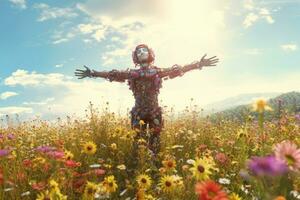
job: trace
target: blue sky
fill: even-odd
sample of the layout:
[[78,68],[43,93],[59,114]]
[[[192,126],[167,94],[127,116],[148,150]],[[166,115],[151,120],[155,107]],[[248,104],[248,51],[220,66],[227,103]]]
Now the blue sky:
[[194,98],[196,103],[201,106],[243,93],[286,92],[300,89],[300,56],[299,52],[300,38],[300,0],[267,0],[263,1],[247,0],[222,1],[212,0],[190,0],[186,1],[176,0],[157,1],[133,0],[126,1],[92,0],[71,1],[63,0],[40,1],[26,0],[0,0],[0,7],[0,115],[11,114],[18,114],[25,117],[37,115],[46,118],[69,115],[82,116],[90,101],[100,107],[108,100],[113,111],[122,112],[133,107],[133,98],[126,84],[114,83],[99,79],[77,80],[73,75],[75,69],[85,65],[97,70],[125,69],[134,67],[131,60],[131,52],[139,43],[145,43],[152,47],[156,54],[156,65],[160,67],[170,67],[174,64],[186,64],[198,59],[206,52],[210,56],[217,55],[221,60],[217,67],[190,72],[177,79],[165,81],[159,98],[165,105],[174,106],[180,109],[189,104],[189,99]]

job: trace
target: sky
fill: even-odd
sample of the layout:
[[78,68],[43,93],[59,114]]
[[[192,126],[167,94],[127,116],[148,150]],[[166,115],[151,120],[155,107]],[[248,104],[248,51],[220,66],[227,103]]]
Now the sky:
[[0,0],[0,117],[19,115],[21,119],[36,118],[51,119],[68,116],[77,117],[83,116],[91,101],[97,108],[103,108],[108,101],[110,110],[121,114],[127,112],[134,104],[134,99],[126,83],[116,83],[101,79],[86,79],[78,80],[74,75],[74,70],[85,65],[97,71],[122,70],[133,67],[131,54],[136,45],[143,43],[148,44],[154,51],[156,56],[155,65],[164,68],[177,64],[184,65],[200,59],[205,53],[209,56],[217,56],[220,60],[217,66],[188,72],[182,77],[164,81],[159,98],[162,105],[180,110],[189,104],[192,97],[195,104],[202,106],[241,94],[299,91],[300,87],[300,36],[300,0],[185,0],[79,0]]

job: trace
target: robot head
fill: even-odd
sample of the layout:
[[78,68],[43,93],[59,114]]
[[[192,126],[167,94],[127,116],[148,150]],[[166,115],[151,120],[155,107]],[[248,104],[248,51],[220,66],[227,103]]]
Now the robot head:
[[144,44],[139,44],[132,53],[132,58],[135,65],[141,64],[144,63],[150,63],[154,62],[155,56],[153,50],[148,47],[148,46]]

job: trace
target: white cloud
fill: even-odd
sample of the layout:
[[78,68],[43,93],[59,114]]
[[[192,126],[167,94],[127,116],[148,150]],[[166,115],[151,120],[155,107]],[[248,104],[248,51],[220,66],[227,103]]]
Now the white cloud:
[[26,70],[18,69],[17,71],[13,72],[11,76],[7,77],[4,81],[5,85],[12,86],[20,85],[23,86],[32,86],[51,85],[58,85],[65,81],[66,80],[70,79],[70,77],[66,77],[62,74],[58,73],[42,74],[39,74],[34,71],[30,73]]
[[26,9],[27,8],[26,3],[26,1],[24,0],[9,0],[9,1],[21,9]]
[[71,8],[67,8],[51,7],[47,4],[43,3],[38,3],[40,4],[35,4],[34,7],[35,8],[41,11],[40,15],[38,19],[38,21],[42,22],[47,20],[59,18],[72,18],[78,16],[78,14]]
[[17,96],[19,94],[15,92],[13,92],[7,91],[9,92],[4,92],[0,94],[0,99],[4,100],[14,96]]
[[[99,29],[101,37],[97,37],[99,42],[109,39],[111,43],[115,44],[115,47],[109,48],[101,55],[104,65],[118,64],[120,60],[125,61],[131,66],[131,53],[135,46],[141,43],[146,43],[155,50],[157,63],[164,66],[170,66],[177,62],[186,63],[198,59],[206,52],[219,55],[223,54],[225,39],[230,32],[225,25],[225,14],[224,7],[228,3],[215,0],[209,1],[205,1],[191,0],[187,3],[180,0],[152,1],[140,0],[121,1],[106,3],[94,0],[89,0],[76,6],[90,17],[90,21],[85,24],[79,25],[79,29],[90,38],[95,40],[95,32]],[[113,40],[116,35],[122,39]],[[196,18],[198,23],[194,23]],[[209,18],[209,23],[206,22]]]
[[277,12],[277,10],[273,10],[271,11],[268,9],[262,6],[263,3],[257,1],[255,4],[253,0],[245,0],[244,3],[244,7],[247,14],[246,15],[245,19],[243,20],[243,24],[244,28],[248,28],[252,26],[257,22],[260,20],[264,20],[269,24],[273,24],[275,21],[273,17],[272,18],[272,13]]
[[34,102],[33,101],[29,102],[23,102],[24,105],[46,105],[55,100],[55,98],[51,97],[52,98],[48,98],[42,101]]
[[244,27],[247,28],[253,25],[259,18],[259,16],[253,13],[249,13],[246,17],[243,22]]
[[63,64],[57,64],[56,63],[55,68],[59,68],[63,67]]
[[15,106],[11,106],[9,107],[0,107],[0,116],[7,115],[15,114],[28,113],[33,113],[33,109],[29,107],[21,107]]
[[289,44],[285,44],[281,45],[281,47],[283,50],[288,52],[289,51],[294,51],[298,50],[298,46],[295,44],[291,43]]
[[74,37],[75,37],[75,33],[71,32],[67,33],[65,33],[61,31],[55,31],[52,37],[53,41],[52,40],[52,44],[58,44],[69,41],[71,39]]

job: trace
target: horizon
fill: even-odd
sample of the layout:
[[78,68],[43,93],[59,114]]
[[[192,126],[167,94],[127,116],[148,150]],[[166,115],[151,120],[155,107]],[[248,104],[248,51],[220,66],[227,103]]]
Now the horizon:
[[114,83],[100,78],[79,80],[74,77],[74,70],[85,65],[97,71],[122,70],[134,67],[131,58],[131,52],[139,43],[147,43],[154,51],[156,56],[155,65],[164,68],[177,64],[184,65],[200,59],[207,52],[207,57],[216,56],[220,58],[220,62],[215,67],[187,72],[184,76],[170,80],[163,81],[163,86],[160,91],[159,100],[164,105],[182,110],[189,104],[191,97],[198,106],[204,106],[246,93],[282,93],[299,90],[300,81],[299,52],[300,19],[299,1],[295,0],[282,1],[278,0],[263,1],[245,0],[226,1],[208,0],[201,1],[191,0],[187,3],[179,0],[160,2],[156,0],[151,2],[132,0],[126,3],[120,0],[112,2],[107,0],[80,0],[69,2],[54,0],[55,1],[5,0],[0,2],[1,44],[0,53],[2,58],[0,62],[0,116],[17,114],[22,118],[26,119],[36,115],[47,120],[74,114],[82,117],[90,101],[97,107],[109,102],[111,111],[124,113],[134,105],[134,99],[126,83]]

